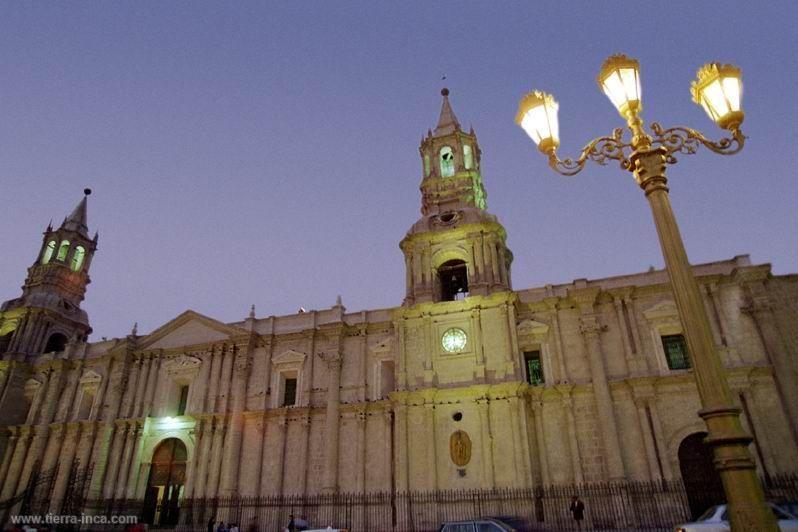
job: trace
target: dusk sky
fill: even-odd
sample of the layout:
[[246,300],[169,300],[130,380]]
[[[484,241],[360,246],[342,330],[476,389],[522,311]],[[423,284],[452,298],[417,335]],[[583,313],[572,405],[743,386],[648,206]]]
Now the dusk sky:
[[664,265],[648,205],[629,173],[614,165],[589,167],[572,179],[556,175],[514,120],[519,98],[534,87],[553,93],[560,103],[561,156],[576,156],[584,143],[624,123],[594,80],[604,58],[620,51],[641,60],[644,121],[695,127],[716,140],[723,134],[690,99],[689,86],[699,65],[712,60],[737,64],[743,71],[746,147],[738,156],[722,157],[703,148],[669,167],[671,195],[691,263],[710,262],[748,253],[755,263],[772,263],[774,274],[798,273],[797,163],[798,11],[795,2],[482,2],[5,2],[0,5],[0,194],[5,222],[0,233],[0,301],[18,297],[28,268],[35,261],[48,220],[60,224],[90,186],[89,229],[101,233],[84,306],[94,329],[91,340],[126,335],[137,321],[140,334],[149,333],[188,308],[226,322],[243,319],[254,303],[258,318],[332,306],[338,293],[349,311],[400,306],[404,295],[404,263],[398,244],[419,215],[422,164],[417,150],[423,133],[435,126],[441,103],[440,88],[448,86],[453,108],[464,128],[473,124],[480,144],[488,208],[505,226],[513,255],[512,280],[515,289],[639,272]]

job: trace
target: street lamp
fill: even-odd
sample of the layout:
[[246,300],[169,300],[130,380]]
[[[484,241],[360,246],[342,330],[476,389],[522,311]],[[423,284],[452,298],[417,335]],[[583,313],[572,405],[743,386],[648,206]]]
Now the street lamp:
[[730,132],[730,137],[713,142],[694,129],[683,127],[664,129],[657,123],[651,123],[651,136],[643,129],[641,91],[638,61],[623,55],[613,55],[603,63],[597,82],[626,121],[632,137],[626,142],[623,128],[616,128],[611,135],[596,138],[587,144],[576,159],[560,159],[557,155],[559,136],[557,116],[558,106],[552,95],[535,90],[522,98],[516,120],[547,156],[551,167],[562,175],[573,175],[582,170],[588,160],[604,165],[611,160],[618,161],[622,168],[631,172],[649,201],[674,295],[684,329],[702,407],[698,413],[704,420],[708,429],[707,444],[713,449],[715,466],[720,475],[729,506],[732,529],[737,530],[777,530],[775,519],[765,504],[763,490],[748,448],[752,438],[743,430],[715,344],[697,284],[693,276],[670,203],[665,168],[676,161],[675,153],[694,154],[700,144],[719,154],[735,154],[743,148],[745,137],[739,129],[744,117],[741,105],[742,87],[740,70],[734,66],[711,63],[700,68],[691,88],[693,98],[719,126]]

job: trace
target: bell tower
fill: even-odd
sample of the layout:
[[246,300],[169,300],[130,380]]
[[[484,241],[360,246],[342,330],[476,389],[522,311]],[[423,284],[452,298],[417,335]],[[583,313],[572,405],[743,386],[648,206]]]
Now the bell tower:
[[426,302],[452,301],[472,295],[488,295],[492,293],[511,290],[510,269],[512,254],[506,245],[506,232],[497,219],[486,211],[487,195],[483,186],[481,170],[481,151],[473,128],[468,132],[463,131],[449,101],[449,90],[445,88],[441,91],[443,101],[437,126],[422,139],[419,151],[422,159],[421,204],[421,218],[414,224],[400,244],[406,263],[406,289],[405,306]]
[[29,267],[21,297],[4,302],[0,308],[0,358],[21,360],[44,353],[63,351],[69,341],[84,341],[91,331],[87,314],[80,306],[90,281],[89,270],[98,240],[97,232],[92,239],[88,236],[87,215],[87,199],[92,190],[86,188],[84,196],[72,212],[56,230],[50,224],[45,231],[40,251],[34,263]]

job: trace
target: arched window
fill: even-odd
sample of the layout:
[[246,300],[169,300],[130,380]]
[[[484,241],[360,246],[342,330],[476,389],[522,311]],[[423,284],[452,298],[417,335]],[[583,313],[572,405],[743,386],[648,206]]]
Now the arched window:
[[472,149],[470,145],[464,145],[463,147],[464,165],[465,169],[471,169],[473,166],[473,154]]
[[468,282],[467,266],[464,261],[455,259],[446,262],[438,268],[438,274],[440,285],[440,293],[441,301],[448,301],[461,300],[468,296],[469,289]]
[[430,159],[428,154],[424,154],[424,175],[425,177],[429,177],[430,173]]
[[453,152],[451,148],[445,145],[440,151],[440,163],[441,173],[442,177],[449,177],[454,175],[454,157]]
[[63,240],[60,245],[58,251],[56,259],[63,262],[67,256],[70,244],[69,240]]
[[65,350],[67,339],[65,335],[60,333],[53,333],[48,339],[45,347],[43,353],[57,352],[61,352]]
[[72,259],[71,269],[76,272],[79,271],[83,263],[85,254],[85,250],[82,246],[78,245],[75,249]]
[[42,264],[46,264],[50,261],[55,250],[56,244],[55,240],[51,240],[47,245],[44,255],[42,259]]

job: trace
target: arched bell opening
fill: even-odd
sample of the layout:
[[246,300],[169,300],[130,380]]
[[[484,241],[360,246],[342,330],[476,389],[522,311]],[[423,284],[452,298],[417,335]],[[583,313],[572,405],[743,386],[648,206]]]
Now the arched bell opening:
[[454,259],[446,262],[438,268],[438,277],[440,288],[440,301],[452,301],[464,299],[469,293],[467,264],[462,260]]
[[691,513],[693,519],[697,518],[711,506],[725,503],[725,496],[719,473],[715,469],[713,462],[712,449],[703,442],[707,436],[707,432],[698,432],[687,436],[681,443],[678,450],[679,465]]
[[179,500],[182,494],[186,473],[187,451],[185,444],[179,438],[169,438],[162,441],[156,448],[154,452],[145,497],[142,521],[157,526],[173,526],[178,523],[179,515]]
[[48,339],[45,347],[43,353],[60,352],[64,351],[67,342],[67,338],[64,334],[58,333],[53,333]]

